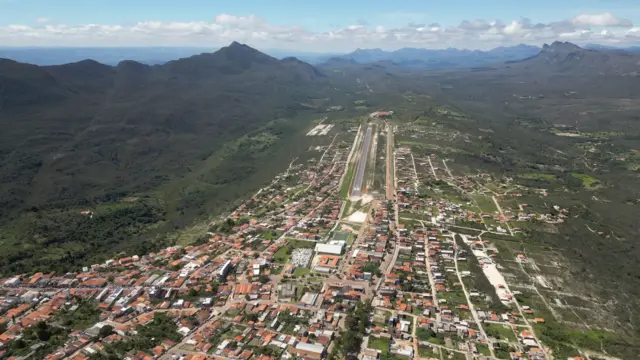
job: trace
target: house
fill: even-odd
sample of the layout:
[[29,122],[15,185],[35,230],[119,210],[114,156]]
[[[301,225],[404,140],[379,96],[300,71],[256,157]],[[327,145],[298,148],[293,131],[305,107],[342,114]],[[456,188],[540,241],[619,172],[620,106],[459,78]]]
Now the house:
[[318,295],[319,294],[315,293],[308,292],[304,294],[300,301],[302,304],[313,306],[315,303],[318,297]]
[[325,354],[326,350],[324,346],[317,344],[312,344],[299,342],[293,347],[289,346],[289,352],[296,354],[298,357],[314,359],[321,359]]
[[391,346],[390,353],[393,354],[399,355],[401,356],[405,356],[409,358],[413,358],[413,347],[412,347],[408,345],[404,346],[399,346],[398,344],[394,344]]
[[319,259],[314,269],[319,272],[328,273],[337,269],[340,260],[340,256],[322,255],[324,256],[319,256]]
[[362,360],[377,360],[379,356],[381,351],[368,348],[363,351],[363,356]]

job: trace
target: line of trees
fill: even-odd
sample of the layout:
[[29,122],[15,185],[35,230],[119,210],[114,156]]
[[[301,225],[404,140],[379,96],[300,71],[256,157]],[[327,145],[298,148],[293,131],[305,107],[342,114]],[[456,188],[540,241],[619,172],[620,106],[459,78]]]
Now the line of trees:
[[327,360],[337,360],[344,356],[348,360],[356,360],[361,348],[363,337],[370,323],[370,318],[373,308],[370,301],[365,302],[358,302],[355,308],[347,313],[345,320],[345,330],[342,330],[335,341],[335,345],[332,352],[328,355]]

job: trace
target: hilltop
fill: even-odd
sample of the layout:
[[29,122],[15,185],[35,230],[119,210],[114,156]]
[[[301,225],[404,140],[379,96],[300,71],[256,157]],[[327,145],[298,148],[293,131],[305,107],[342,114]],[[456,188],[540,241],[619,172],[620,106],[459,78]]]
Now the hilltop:
[[545,44],[537,55],[518,61],[509,62],[519,71],[524,70],[540,71],[543,75],[549,72],[569,72],[572,74],[582,73],[592,75],[628,75],[635,76],[640,69],[640,54],[634,54],[629,52],[605,50],[591,50],[582,48],[572,43],[557,41],[551,44]]

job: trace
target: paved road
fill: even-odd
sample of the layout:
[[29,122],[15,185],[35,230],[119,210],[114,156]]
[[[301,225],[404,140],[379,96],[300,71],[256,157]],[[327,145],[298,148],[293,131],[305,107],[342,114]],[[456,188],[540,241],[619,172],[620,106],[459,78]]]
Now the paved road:
[[438,180],[438,178],[432,163],[430,155],[428,158],[427,156],[428,162],[429,162],[432,173],[435,179]]
[[396,262],[397,258],[399,254],[399,247],[396,242],[394,252],[392,256],[386,269],[385,268],[385,273],[387,274],[391,273]]
[[[435,307],[439,308],[439,302],[438,302],[436,286],[435,279],[432,272],[431,267],[431,263],[429,255],[429,251],[430,247],[427,239],[425,242],[425,260],[427,273],[431,289],[432,297],[433,302]],[[441,319],[441,315],[439,311],[435,313],[438,323]],[[424,231],[427,235],[428,233],[427,229],[424,227],[424,223],[421,222]]]
[[[461,285],[468,305],[473,318],[477,325],[482,335],[489,343],[489,349],[491,357],[495,357],[494,349],[492,342],[487,335],[483,326],[480,320],[474,305],[467,290],[460,273],[457,258],[458,254],[457,243],[455,247],[454,262],[455,266],[456,274]],[[452,233],[455,239],[456,234]]]
[[497,208],[501,215],[507,228],[510,233],[511,236],[514,236],[514,234],[500,205],[498,201],[495,196],[492,196],[492,199]]
[[357,167],[352,189],[351,194],[353,196],[362,196],[362,188],[364,180],[366,165],[371,145],[372,140],[373,126],[369,125],[366,132],[365,137],[361,151],[359,162]]

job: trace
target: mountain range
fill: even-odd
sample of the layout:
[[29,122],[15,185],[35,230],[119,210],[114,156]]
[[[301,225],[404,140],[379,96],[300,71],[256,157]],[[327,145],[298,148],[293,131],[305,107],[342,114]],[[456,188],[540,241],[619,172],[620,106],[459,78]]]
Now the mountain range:
[[89,60],[62,65],[41,67],[5,59],[0,60],[0,124],[3,129],[0,135],[0,164],[2,171],[0,178],[0,216],[6,216],[16,209],[54,203],[84,203],[126,192],[147,190],[170,178],[187,171],[190,165],[210,155],[228,140],[232,140],[296,109],[300,101],[325,88],[327,78],[315,67],[292,58],[279,60],[244,45],[234,43],[217,51],[168,62],[163,65],[150,66],[133,61],[124,61],[113,67]]
[[[0,58],[6,58],[21,62],[43,66],[58,65],[92,59],[101,63],[114,66],[123,61],[130,60],[149,65],[159,65],[170,61],[195,55],[205,52],[216,52],[219,47],[4,47],[0,46]],[[274,49],[265,49],[261,51],[278,59],[283,59],[289,57],[295,57],[301,60],[312,63],[322,62],[332,56],[340,54],[324,52],[320,53]]]
[[439,50],[412,48],[404,48],[394,51],[386,51],[379,49],[358,49],[351,53],[341,56],[340,58],[354,61],[358,63],[373,63],[381,61],[391,61],[401,66],[410,67],[435,69],[448,68],[471,67],[483,66],[506,61],[526,58],[536,54],[540,51],[539,47],[521,44],[520,45],[509,47],[500,47],[487,51],[449,48]]
[[[371,63],[381,61],[392,61],[399,65],[409,67],[433,69],[455,67],[472,67],[490,65],[506,61],[522,59],[535,55],[541,47],[521,44],[513,46],[505,46],[486,51],[450,48],[442,49],[405,48],[394,51],[386,51],[379,49],[358,49],[348,54],[340,53],[306,52],[275,49],[264,49],[260,51],[278,59],[293,57],[312,64],[319,64],[324,63],[333,58],[351,59],[359,63]],[[92,59],[101,63],[114,66],[122,61],[131,60],[149,65],[158,65],[177,59],[191,56],[206,52],[214,52],[219,48],[193,47],[59,47],[54,48],[42,47],[0,47],[0,58],[6,58],[21,62],[43,66],[52,65],[58,65]],[[601,50],[640,53],[640,47],[630,47],[622,48],[593,44],[587,44],[583,48],[593,50]]]
[[524,68],[531,69],[538,71],[542,74],[546,72],[565,72],[598,75],[611,74],[637,76],[640,69],[640,54],[635,54],[623,51],[597,50],[586,49],[568,42],[555,42],[550,45],[545,44],[539,53],[532,57],[522,60],[511,61],[510,64],[520,64],[515,68],[519,70]]

